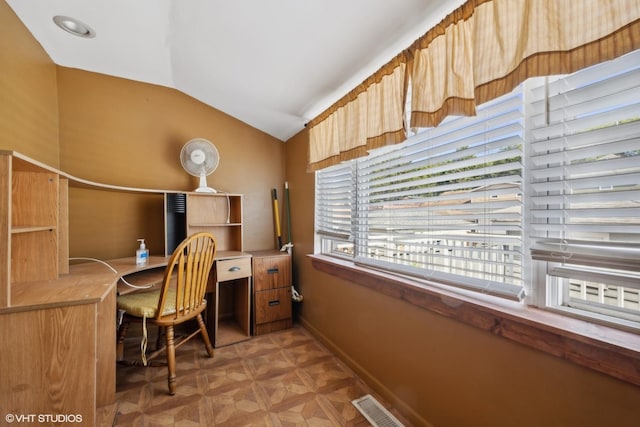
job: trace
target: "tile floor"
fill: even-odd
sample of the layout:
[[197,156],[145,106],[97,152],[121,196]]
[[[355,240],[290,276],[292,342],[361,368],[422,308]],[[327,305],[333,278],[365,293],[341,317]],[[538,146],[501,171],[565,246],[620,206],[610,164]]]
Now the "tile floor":
[[[344,364],[301,326],[296,325],[292,328],[256,337],[240,343],[215,349],[214,358],[208,358],[200,338],[195,338],[177,350],[177,392],[173,397],[167,394],[166,367],[143,368],[118,365],[116,398],[118,402],[117,426],[363,426],[370,425],[351,403],[353,399],[370,393],[388,408],[383,399],[377,395]],[[132,358],[138,355],[139,339],[134,337],[127,339],[125,357]],[[410,425],[394,409],[389,410],[405,424]]]

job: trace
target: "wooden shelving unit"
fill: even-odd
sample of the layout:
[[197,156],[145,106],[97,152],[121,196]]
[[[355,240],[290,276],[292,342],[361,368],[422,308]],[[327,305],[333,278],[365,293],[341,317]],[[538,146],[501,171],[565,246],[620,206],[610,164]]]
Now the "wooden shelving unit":
[[177,246],[186,236],[199,231],[211,231],[216,237],[218,251],[242,251],[243,243],[242,205],[242,195],[237,194],[215,193],[165,193],[165,223],[166,227],[165,238],[166,255],[170,255]]
[[30,161],[11,152],[2,152],[0,171],[0,196],[3,202],[0,208],[0,308],[11,306],[11,291],[13,284],[42,280],[56,279],[58,275],[68,271],[68,247],[65,240],[58,237],[68,235],[67,198],[67,179],[61,176],[53,169]]
[[210,281],[208,296],[207,324],[214,346],[219,347],[251,338],[251,283],[252,273],[250,255],[243,252],[242,195],[221,193],[167,193],[165,197],[166,251],[169,256],[175,247],[188,235],[200,231],[210,231],[216,238],[217,247],[215,264],[213,270],[215,275]]
[[[97,407],[113,403],[115,396],[115,353],[112,358],[109,349],[114,347],[115,321],[115,286],[95,286],[90,277],[69,275],[68,254],[68,177],[61,172],[12,151],[0,151],[0,334],[3,338],[3,362],[0,366],[0,394],[8,399],[4,403],[18,412],[33,411],[40,413],[54,413],[59,412],[81,414],[87,423],[94,424]],[[64,364],[51,363],[51,351],[72,363]],[[89,375],[78,376],[76,372],[93,373]],[[46,390],[60,390],[53,394]]]

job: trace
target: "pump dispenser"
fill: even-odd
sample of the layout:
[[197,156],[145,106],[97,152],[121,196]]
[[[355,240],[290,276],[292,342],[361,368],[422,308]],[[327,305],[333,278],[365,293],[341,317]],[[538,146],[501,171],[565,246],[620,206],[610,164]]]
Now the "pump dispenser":
[[148,260],[149,254],[149,252],[145,244],[144,239],[137,239],[140,243],[139,249],[136,252],[136,265],[141,266],[146,264]]

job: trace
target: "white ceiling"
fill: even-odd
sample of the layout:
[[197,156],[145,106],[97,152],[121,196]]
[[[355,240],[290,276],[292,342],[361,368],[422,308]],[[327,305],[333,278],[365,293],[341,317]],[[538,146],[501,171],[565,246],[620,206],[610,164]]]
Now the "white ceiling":
[[[305,124],[369,76],[461,4],[462,0],[151,0],[6,0],[55,63],[60,65],[174,88],[277,138],[285,141],[301,130]],[[59,29],[51,20],[57,14],[79,19],[95,30],[96,38],[86,39],[74,36]]]

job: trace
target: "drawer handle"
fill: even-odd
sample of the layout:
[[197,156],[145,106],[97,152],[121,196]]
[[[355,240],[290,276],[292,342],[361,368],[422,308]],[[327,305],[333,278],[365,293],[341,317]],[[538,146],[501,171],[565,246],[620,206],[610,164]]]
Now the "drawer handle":
[[267,269],[267,273],[270,274],[275,274],[279,272],[279,270],[276,266],[276,268],[271,268]]
[[227,270],[230,272],[233,272],[241,270],[241,268],[237,266],[233,266],[235,267],[231,267]]
[[268,302],[269,306],[276,306],[280,304],[280,300],[273,300]]

